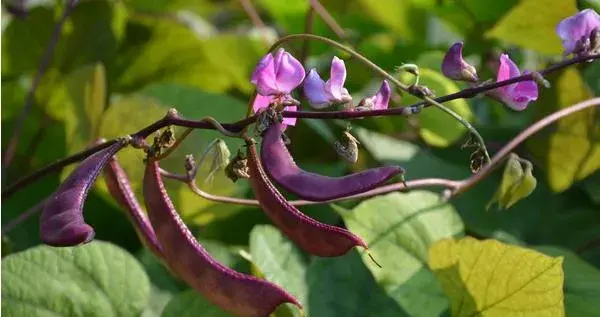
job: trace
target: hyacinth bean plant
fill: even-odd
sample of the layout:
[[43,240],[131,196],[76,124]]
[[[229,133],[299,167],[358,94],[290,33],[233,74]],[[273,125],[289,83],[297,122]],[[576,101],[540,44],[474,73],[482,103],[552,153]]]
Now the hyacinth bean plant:
[[[453,43],[438,62],[440,71],[448,79],[466,86],[461,91],[440,95],[421,81],[425,71],[416,64],[399,62],[394,72],[388,72],[351,47],[329,38],[307,33],[282,36],[255,65],[249,80],[255,90],[249,102],[247,116],[234,122],[221,122],[212,117],[192,118],[183,116],[174,104],[163,118],[139,130],[111,140],[98,139],[86,149],[31,173],[4,187],[2,191],[3,201],[45,176],[71,164],[78,163],[51,195],[40,204],[39,234],[42,243],[53,248],[75,250],[95,243],[96,231],[84,218],[85,203],[92,188],[101,178],[111,197],[125,211],[140,241],[171,275],[195,291],[194,295],[207,300],[206,311],[242,316],[257,317],[291,314],[313,315],[310,301],[292,285],[252,266],[251,274],[221,263],[194,235],[176,208],[176,198],[166,189],[165,180],[182,182],[194,193],[210,201],[226,204],[256,206],[262,210],[268,222],[275,226],[284,242],[304,253],[327,262],[358,252],[385,289],[386,278],[393,282],[396,259],[382,251],[374,252],[382,243],[367,230],[358,229],[350,210],[341,211],[345,224],[329,224],[303,213],[304,206],[369,198],[395,192],[410,193],[417,189],[432,187],[441,188],[438,203],[443,205],[474,189],[497,169],[504,168],[500,186],[490,203],[509,208],[535,191],[537,182],[531,161],[514,154],[519,145],[546,127],[574,113],[599,108],[600,98],[594,98],[568,105],[534,123],[504,145],[492,148],[467,117],[444,104],[458,99],[491,98],[516,114],[534,108],[551,86],[547,77],[569,68],[590,66],[600,57],[600,16],[590,8],[562,20],[555,29],[564,49],[562,59],[541,70],[524,69],[504,51],[488,62],[495,67],[490,78],[462,56],[470,44],[468,40]],[[462,163],[469,166],[471,175],[463,179],[415,178],[411,169],[397,164],[384,164],[335,177],[306,170],[293,159],[293,144],[311,141],[294,138],[294,131],[304,119],[337,120],[342,126],[341,136],[330,144],[333,153],[348,165],[360,162],[364,140],[357,136],[356,127],[368,118],[401,117],[408,121],[430,111],[439,111],[454,120],[467,131],[462,148],[470,150]],[[490,248],[480,257],[491,259],[502,254],[517,254],[525,261],[535,256],[516,246],[509,246],[493,240],[453,239],[451,234],[431,245],[424,261],[435,274],[450,303],[451,316],[486,315],[486,309],[495,309],[492,316],[564,316],[563,290],[549,277],[524,285],[533,313],[518,311],[523,308],[487,291],[482,295],[466,276],[484,274],[485,268],[469,273],[467,267],[476,267],[479,260],[469,259],[468,248]],[[223,136],[212,142],[198,163],[193,155],[186,156],[183,174],[167,170],[164,164],[193,130],[215,130]],[[248,184],[254,197],[248,198],[210,194],[197,185],[196,181],[211,178],[218,173],[226,175],[231,182]],[[305,67],[305,56],[294,55],[290,48],[294,43],[322,42],[340,52],[328,60],[327,67]],[[373,92],[359,96],[345,85],[350,72],[346,65],[349,60],[359,61],[378,79]],[[120,165],[117,154],[127,149],[143,153],[142,204],[125,169]],[[519,260],[505,261],[499,257],[486,284],[493,285],[493,273],[520,266]],[[540,253],[539,257],[549,262],[547,271],[562,276],[561,257],[551,258]],[[465,283],[458,292],[448,270],[459,270],[454,276]],[[2,303],[2,312],[14,317],[18,310]],[[231,154],[226,140],[236,140],[241,144]],[[470,293],[473,299],[454,300],[457,292]],[[259,260],[242,249],[241,254],[252,263]],[[544,298],[554,298],[555,292],[560,292],[558,302],[546,303]],[[25,219],[21,218],[2,229],[6,232]],[[431,316],[413,309],[404,315]],[[201,171],[208,159],[212,159],[208,174]],[[508,289],[518,283],[519,277],[510,277]],[[78,2],[67,3],[65,17]],[[404,103],[406,97],[420,99],[415,104]],[[313,2],[311,10],[323,10],[318,2]],[[521,269],[525,274],[536,267],[532,264]],[[175,133],[173,127],[187,128],[183,133]],[[10,142],[6,152],[14,151]],[[430,226],[431,231],[445,230]]]

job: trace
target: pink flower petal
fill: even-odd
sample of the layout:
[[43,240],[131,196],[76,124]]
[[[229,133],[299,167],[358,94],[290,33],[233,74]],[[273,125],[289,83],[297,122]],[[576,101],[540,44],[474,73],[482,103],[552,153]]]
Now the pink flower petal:
[[303,90],[305,95],[309,102],[314,108],[321,109],[326,108],[329,104],[329,96],[325,89],[325,82],[321,78],[314,67],[310,71],[306,77],[304,84]]
[[[295,126],[297,119],[298,118],[283,118],[284,129],[285,131],[285,126],[288,125]],[[287,111],[297,111],[298,107],[296,106],[289,106],[284,109]]]
[[391,94],[391,90],[389,84],[386,79],[384,80],[379,90],[375,96],[374,102],[373,109],[387,109],[388,107],[389,102]]
[[261,109],[268,107],[271,101],[271,98],[267,96],[264,96],[260,94],[257,94],[253,104],[253,109],[255,113],[257,112]]
[[[525,81],[498,88],[489,93],[512,109],[518,111],[524,110],[531,101],[537,100],[538,96],[538,87],[536,82],[532,81]],[[497,81],[501,81],[520,76],[521,73],[516,64],[509,58],[507,54],[502,54],[500,58],[500,63],[497,77]]]
[[572,53],[575,47],[577,41],[589,37],[591,32],[596,28],[600,28],[600,15],[591,9],[586,9],[561,21],[556,27],[556,31],[562,41],[565,52],[565,55]]
[[330,73],[330,78],[325,85],[325,88],[332,98],[336,100],[342,100],[344,92],[343,90],[346,77],[346,70],[344,61],[335,56],[334,56],[331,64]]
[[267,66],[268,65],[273,62],[273,58],[272,54],[269,53],[264,56],[259,62],[256,67],[251,76],[251,83],[253,84],[257,84],[259,75]]
[[281,54],[281,56],[275,58],[275,66],[276,64],[275,74],[277,86],[280,92],[285,94],[289,94],[293,90],[301,84],[304,79],[305,75],[305,71],[303,66],[298,60],[288,53],[285,52]]

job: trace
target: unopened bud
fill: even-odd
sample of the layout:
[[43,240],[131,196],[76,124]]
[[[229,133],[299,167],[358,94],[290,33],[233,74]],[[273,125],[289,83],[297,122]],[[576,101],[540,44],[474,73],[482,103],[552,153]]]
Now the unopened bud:
[[451,46],[448,50],[443,60],[442,67],[442,71],[445,76],[451,79],[472,82],[478,82],[477,72],[476,68],[468,63],[463,59],[462,52],[463,44],[462,42],[458,42]]
[[536,83],[546,88],[550,88],[551,86],[550,82],[543,77],[539,72],[534,72],[533,71],[532,76]]
[[432,97],[435,95],[434,94],[428,87],[420,85],[412,85],[408,87],[408,92],[413,95],[420,98],[427,97]]

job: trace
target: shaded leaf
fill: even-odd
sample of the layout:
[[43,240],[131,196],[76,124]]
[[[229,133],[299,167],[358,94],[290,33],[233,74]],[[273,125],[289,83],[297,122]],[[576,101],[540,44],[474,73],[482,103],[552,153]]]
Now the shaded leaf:
[[307,316],[332,317],[343,316],[355,317],[396,316],[394,317],[412,316],[407,313],[391,298],[385,292],[376,282],[370,272],[364,265],[356,251],[353,250],[343,256],[332,258],[315,258],[309,266],[307,273],[307,281],[310,291],[308,299]]
[[[592,107],[560,119],[550,127],[528,139],[527,146],[544,169],[551,189],[557,192],[561,192],[568,188],[576,181],[583,179],[600,168],[600,126],[597,119],[598,107]],[[592,96],[588,88],[583,81],[579,72],[573,68],[569,68],[555,76],[550,77],[552,88],[544,93],[536,106],[537,112],[535,116],[539,118],[548,114],[568,107],[576,103],[587,99]]]
[[562,288],[563,282],[562,257],[552,258],[535,251],[520,247],[507,245],[494,240],[479,241],[468,237],[460,240],[447,239],[440,241],[431,247],[429,254],[429,265],[440,282],[451,302],[452,316],[495,315],[519,314],[521,316],[564,316],[563,292]]
[[503,40],[511,44],[518,45],[524,48],[532,49],[544,54],[558,54],[562,53],[562,46],[559,38],[555,32],[556,25],[563,19],[576,13],[577,9],[575,0],[554,1],[555,0],[523,0],[509,11],[490,31],[486,33],[487,37]]
[[140,264],[128,253],[119,247],[105,242],[95,241],[86,245],[69,248],[54,248],[46,246],[40,246],[4,258],[2,262],[2,315],[7,316],[79,316],[83,317],[104,316],[138,316],[147,303],[149,294],[148,278]]
[[578,255],[571,251],[551,246],[536,246],[535,249],[548,255],[549,256],[564,257],[564,298],[565,312],[567,316],[590,317],[596,316],[600,310],[600,302],[596,299],[600,298],[600,270],[581,259]]
[[421,35],[425,33],[427,26],[424,17],[424,11],[414,5],[409,1],[380,0],[376,2],[362,0],[358,2],[362,12],[378,23],[392,31],[400,37],[409,40],[417,40]]
[[442,203],[440,196],[431,192],[418,190],[407,193],[393,193],[366,200],[352,210],[341,213],[345,223],[350,230],[364,239],[368,244],[373,256],[384,269],[377,267],[366,253],[362,254],[363,261],[370,270],[379,284],[410,314],[437,315],[447,307],[447,301],[441,296],[441,292],[430,272],[426,271],[428,247],[440,239],[463,235],[463,225],[458,215],[451,205]]
[[[424,141],[431,145],[441,147],[446,147],[451,145],[463,137],[467,129],[459,122],[443,111],[433,106],[422,110],[417,116],[419,120],[420,134]],[[431,69],[424,68],[420,68],[421,79],[419,83],[426,86],[433,91],[436,95],[441,96],[459,91],[458,86],[451,80],[443,76],[442,74]],[[443,104],[448,108],[452,110],[468,121],[472,121],[474,117],[469,105],[464,99],[457,99]],[[403,103],[410,104],[420,101],[421,99],[406,94],[403,98]],[[406,79],[405,82],[409,82],[409,74],[404,73],[402,77]]]

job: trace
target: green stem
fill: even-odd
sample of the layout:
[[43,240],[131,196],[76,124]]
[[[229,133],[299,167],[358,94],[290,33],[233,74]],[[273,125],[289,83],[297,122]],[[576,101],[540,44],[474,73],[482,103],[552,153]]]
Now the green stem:
[[424,97],[423,99],[434,106],[445,112],[461,123],[464,126],[468,129],[470,133],[475,136],[477,140],[484,152],[487,163],[491,160],[483,139],[483,138],[479,133],[467,120],[462,117],[457,113],[438,102],[429,97]]

